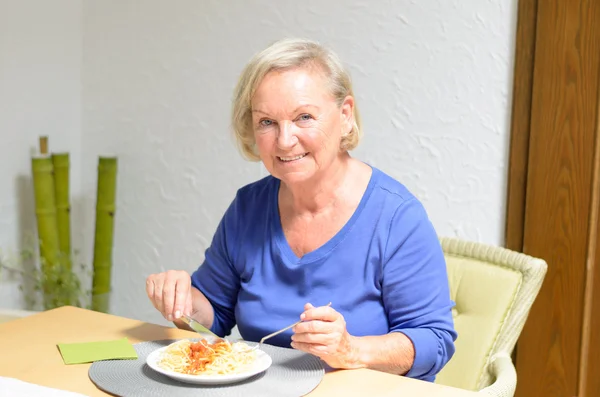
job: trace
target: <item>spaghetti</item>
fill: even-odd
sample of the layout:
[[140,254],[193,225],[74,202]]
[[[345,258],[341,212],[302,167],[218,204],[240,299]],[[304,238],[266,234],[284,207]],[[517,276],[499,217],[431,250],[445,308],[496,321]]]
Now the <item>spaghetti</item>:
[[207,340],[203,339],[197,342],[192,342],[188,340],[181,340],[170,345],[162,353],[157,364],[161,367],[168,370],[184,374],[199,375],[220,375],[233,374],[243,372],[256,361],[256,353],[254,349],[242,342],[231,343],[226,340],[220,339],[211,344]]

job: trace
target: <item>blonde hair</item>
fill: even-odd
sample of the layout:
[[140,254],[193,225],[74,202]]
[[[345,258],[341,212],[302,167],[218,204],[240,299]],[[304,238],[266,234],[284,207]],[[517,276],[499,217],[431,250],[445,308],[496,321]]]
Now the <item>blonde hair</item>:
[[[255,147],[255,142],[252,124],[252,109],[251,102],[253,95],[265,76],[271,71],[305,67],[319,67],[324,73],[328,81],[329,89],[339,107],[347,96],[354,96],[350,76],[337,56],[332,51],[313,41],[302,39],[284,39],[274,43],[254,56],[242,71],[234,92],[231,118],[234,135],[243,155],[249,160],[256,161],[260,159]],[[355,102],[353,114],[354,119],[350,133],[342,136],[340,145],[342,150],[353,150],[358,144],[361,137],[361,124],[358,109]]]

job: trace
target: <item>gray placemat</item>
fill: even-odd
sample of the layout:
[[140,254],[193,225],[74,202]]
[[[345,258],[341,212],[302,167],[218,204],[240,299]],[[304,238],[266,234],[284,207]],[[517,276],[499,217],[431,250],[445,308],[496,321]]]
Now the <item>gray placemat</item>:
[[[172,379],[153,370],[146,364],[146,358],[154,350],[166,346],[176,340],[161,340],[133,344],[138,356],[138,360],[113,360],[99,361],[92,364],[89,370],[89,376],[93,383],[100,389],[111,394],[124,397],[137,396],[207,397],[236,396],[244,397],[259,396],[269,396],[294,397],[306,395],[315,388],[321,381],[324,375],[324,368],[321,362],[317,357],[292,349],[288,349],[267,345],[262,345],[262,350],[271,356],[273,361],[271,366],[267,371],[235,384],[214,386],[186,384]],[[247,344],[254,345],[253,341]]]

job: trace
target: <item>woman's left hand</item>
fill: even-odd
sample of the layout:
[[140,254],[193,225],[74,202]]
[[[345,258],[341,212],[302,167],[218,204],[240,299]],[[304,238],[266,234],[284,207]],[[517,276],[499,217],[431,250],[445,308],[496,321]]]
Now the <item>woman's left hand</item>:
[[305,305],[305,310],[300,317],[304,321],[293,328],[294,333],[292,337],[292,347],[299,350],[307,352],[319,357],[328,364],[331,368],[342,368],[347,369],[364,367],[358,359],[357,338],[349,334],[346,329],[346,323],[343,316],[334,309],[328,306],[314,307],[309,303]]

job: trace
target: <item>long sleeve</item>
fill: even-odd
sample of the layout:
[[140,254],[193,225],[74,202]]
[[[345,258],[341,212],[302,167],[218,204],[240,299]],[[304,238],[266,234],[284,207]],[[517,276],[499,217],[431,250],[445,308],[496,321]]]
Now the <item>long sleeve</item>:
[[450,298],[445,259],[436,233],[421,203],[415,199],[406,201],[398,207],[391,221],[388,240],[386,247],[383,268],[383,301],[388,316],[391,332],[403,332],[412,342],[415,349],[415,359],[412,367],[406,376],[426,380],[433,381],[436,375],[450,359],[455,351],[454,342],[457,336],[453,323],[451,309],[454,304]]
[[235,312],[235,307],[240,287],[240,277],[232,262],[231,250],[235,239],[231,234],[236,230],[237,217],[236,212],[236,199],[226,211],[218,226],[210,246],[206,251],[204,262],[192,275],[192,285],[203,293],[212,305],[214,312],[214,318],[211,331],[218,335],[223,337],[230,334],[231,330],[236,325]]

